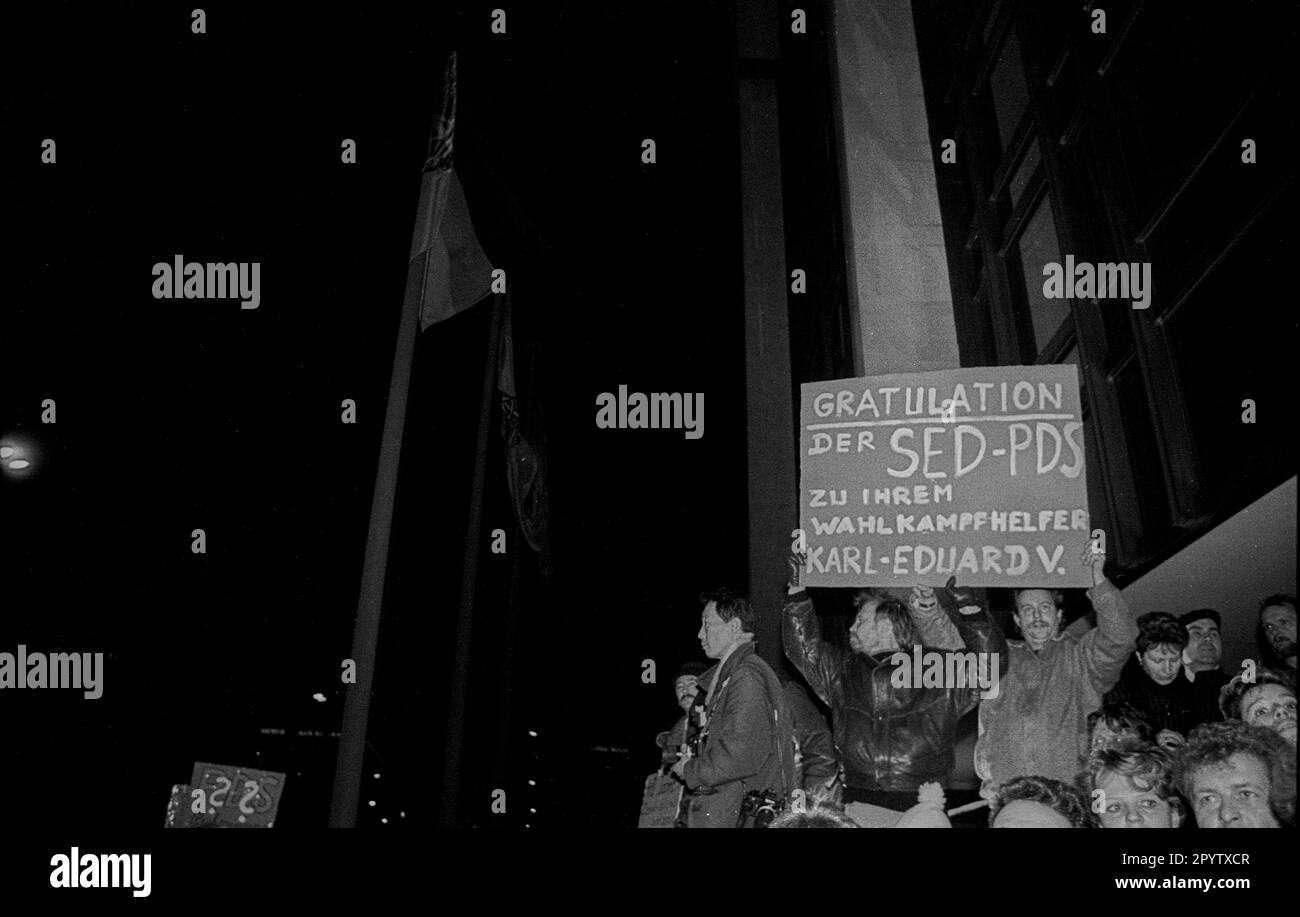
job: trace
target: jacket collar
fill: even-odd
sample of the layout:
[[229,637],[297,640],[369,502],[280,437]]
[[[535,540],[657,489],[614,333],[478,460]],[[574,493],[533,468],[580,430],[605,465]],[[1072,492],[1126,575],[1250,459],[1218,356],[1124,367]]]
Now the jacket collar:
[[755,644],[752,638],[737,645],[721,664],[717,664],[702,677],[701,681],[708,686],[710,694],[709,700],[711,704],[719,689],[731,675],[742,661],[755,652]]

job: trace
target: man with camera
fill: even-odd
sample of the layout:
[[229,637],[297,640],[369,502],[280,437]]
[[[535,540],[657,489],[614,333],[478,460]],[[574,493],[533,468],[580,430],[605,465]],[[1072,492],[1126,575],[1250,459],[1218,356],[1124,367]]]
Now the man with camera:
[[746,597],[727,588],[701,595],[703,606],[699,636],[705,655],[718,662],[699,678],[706,697],[704,736],[697,756],[685,752],[671,770],[688,789],[687,827],[736,827],[749,796],[748,811],[760,806],[775,811],[783,806],[793,789],[793,743],[790,720],[780,682],[771,667],[756,653],[753,641],[756,617]]

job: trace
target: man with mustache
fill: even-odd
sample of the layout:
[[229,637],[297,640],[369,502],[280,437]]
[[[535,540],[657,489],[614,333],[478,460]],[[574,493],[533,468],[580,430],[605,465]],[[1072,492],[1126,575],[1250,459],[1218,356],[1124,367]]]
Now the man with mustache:
[[981,795],[993,800],[1000,786],[1013,778],[1028,774],[1067,782],[1074,781],[1080,759],[1088,753],[1087,715],[1101,706],[1103,695],[1114,686],[1134,645],[1138,630],[1134,618],[1117,588],[1107,580],[1103,571],[1105,555],[1090,548],[1084,550],[1083,562],[1091,568],[1094,585],[1088,592],[1097,617],[1097,626],[1079,638],[1059,632],[1062,619],[1059,594],[1039,587],[1017,591],[1015,619],[1024,640],[1007,640],[1010,665],[998,697],[984,700],[979,707],[980,730],[975,750],[975,768],[982,780]]
[[[673,679],[674,693],[677,705],[683,713],[689,715],[691,708],[699,694],[699,677],[707,671],[708,665],[695,661],[689,661],[680,668]],[[687,716],[682,716],[671,729],[662,732],[657,736],[656,743],[666,756],[675,756],[686,741],[687,731]]]

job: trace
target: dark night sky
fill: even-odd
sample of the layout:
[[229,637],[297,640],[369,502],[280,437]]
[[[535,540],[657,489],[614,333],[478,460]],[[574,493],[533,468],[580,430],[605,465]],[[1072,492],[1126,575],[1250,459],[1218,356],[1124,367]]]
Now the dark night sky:
[[[96,817],[71,792],[89,779],[116,787],[115,818],[144,827],[160,824],[170,784],[185,782],[196,759],[288,770],[284,827],[324,824],[335,748],[327,739],[270,742],[258,727],[333,731],[342,708],[338,660],[348,655],[386,393],[424,150],[444,48],[462,49],[458,169],[488,257],[511,273],[518,347],[533,346],[549,456],[555,574],[545,590],[528,581],[519,601],[516,653],[506,672],[497,649],[504,569],[484,569],[464,765],[476,781],[492,769],[513,788],[535,772],[579,783],[596,744],[634,749],[633,784],[610,807],[634,810],[653,735],[673,718],[666,679],[696,646],[697,591],[720,582],[745,583],[746,534],[738,151],[729,9],[701,4],[556,12],[548,5],[510,10],[507,36],[490,36],[488,3],[434,12],[389,13],[369,7],[290,14],[210,8],[207,36],[191,36],[187,9],[52,9],[12,28],[45,64],[6,81],[4,165],[11,239],[0,349],[0,433],[27,432],[44,446],[40,474],[0,491],[4,609],[0,650],[106,652],[105,696],[94,703],[64,692],[3,693],[5,778],[39,771],[53,792],[18,802],[76,824]],[[372,755],[395,775],[385,797],[431,819],[441,747],[487,305],[428,331],[420,341],[377,681]],[[262,307],[242,312],[235,302],[153,300],[150,267],[179,253],[194,261],[261,261]],[[600,431],[593,426],[595,396],[625,383],[632,391],[705,392],[705,438],[694,442],[673,431]],[[511,698],[511,743],[532,722],[543,732],[542,759],[525,775],[520,754],[497,760],[495,690]],[[504,525],[498,468],[488,476],[499,489],[484,529]],[[477,820],[481,786],[468,784],[461,820]],[[358,140],[358,165],[339,164],[341,138]],[[360,424],[339,423],[341,399],[358,400]],[[58,164],[38,163],[42,138],[57,139]],[[657,139],[659,164],[640,163],[641,138]],[[661,684],[640,683],[643,658],[658,661]],[[39,423],[41,399],[57,400],[57,425]],[[191,554],[189,532],[207,529],[208,554]]]

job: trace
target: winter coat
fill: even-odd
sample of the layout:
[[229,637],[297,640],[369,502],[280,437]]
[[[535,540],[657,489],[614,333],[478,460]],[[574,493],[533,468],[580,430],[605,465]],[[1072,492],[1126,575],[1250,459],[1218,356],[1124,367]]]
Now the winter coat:
[[[787,657],[801,671],[810,686],[831,709],[833,734],[841,753],[847,788],[871,791],[915,791],[923,782],[944,782],[954,765],[953,747],[958,720],[980,702],[979,687],[895,687],[892,653],[874,657],[829,643],[821,638],[820,623],[807,592],[801,591],[787,597],[783,615],[783,639]],[[959,615],[955,608],[949,612],[969,652],[998,654],[999,670],[1006,664],[1005,641],[983,607],[978,614]]]
[[982,780],[981,795],[991,799],[998,786],[1015,776],[1036,775],[1071,782],[1077,773],[1079,762],[1088,751],[1087,715],[1101,706],[1103,695],[1116,684],[1126,660],[1134,649],[1137,632],[1136,622],[1118,589],[1107,581],[1087,591],[1097,616],[1097,626],[1078,639],[1064,632],[1057,635],[1036,653],[1023,641],[1009,640],[1010,665],[997,698],[984,700],[979,707],[979,733],[975,750],[975,768]]
[[737,646],[719,670],[716,664],[699,679],[709,690],[706,706],[707,733],[699,755],[687,761],[681,775],[690,793],[687,820],[688,827],[735,827],[745,794],[751,790],[774,791],[788,796],[794,787],[793,741],[789,714],[781,685],[771,667],[756,653],[753,641]]

